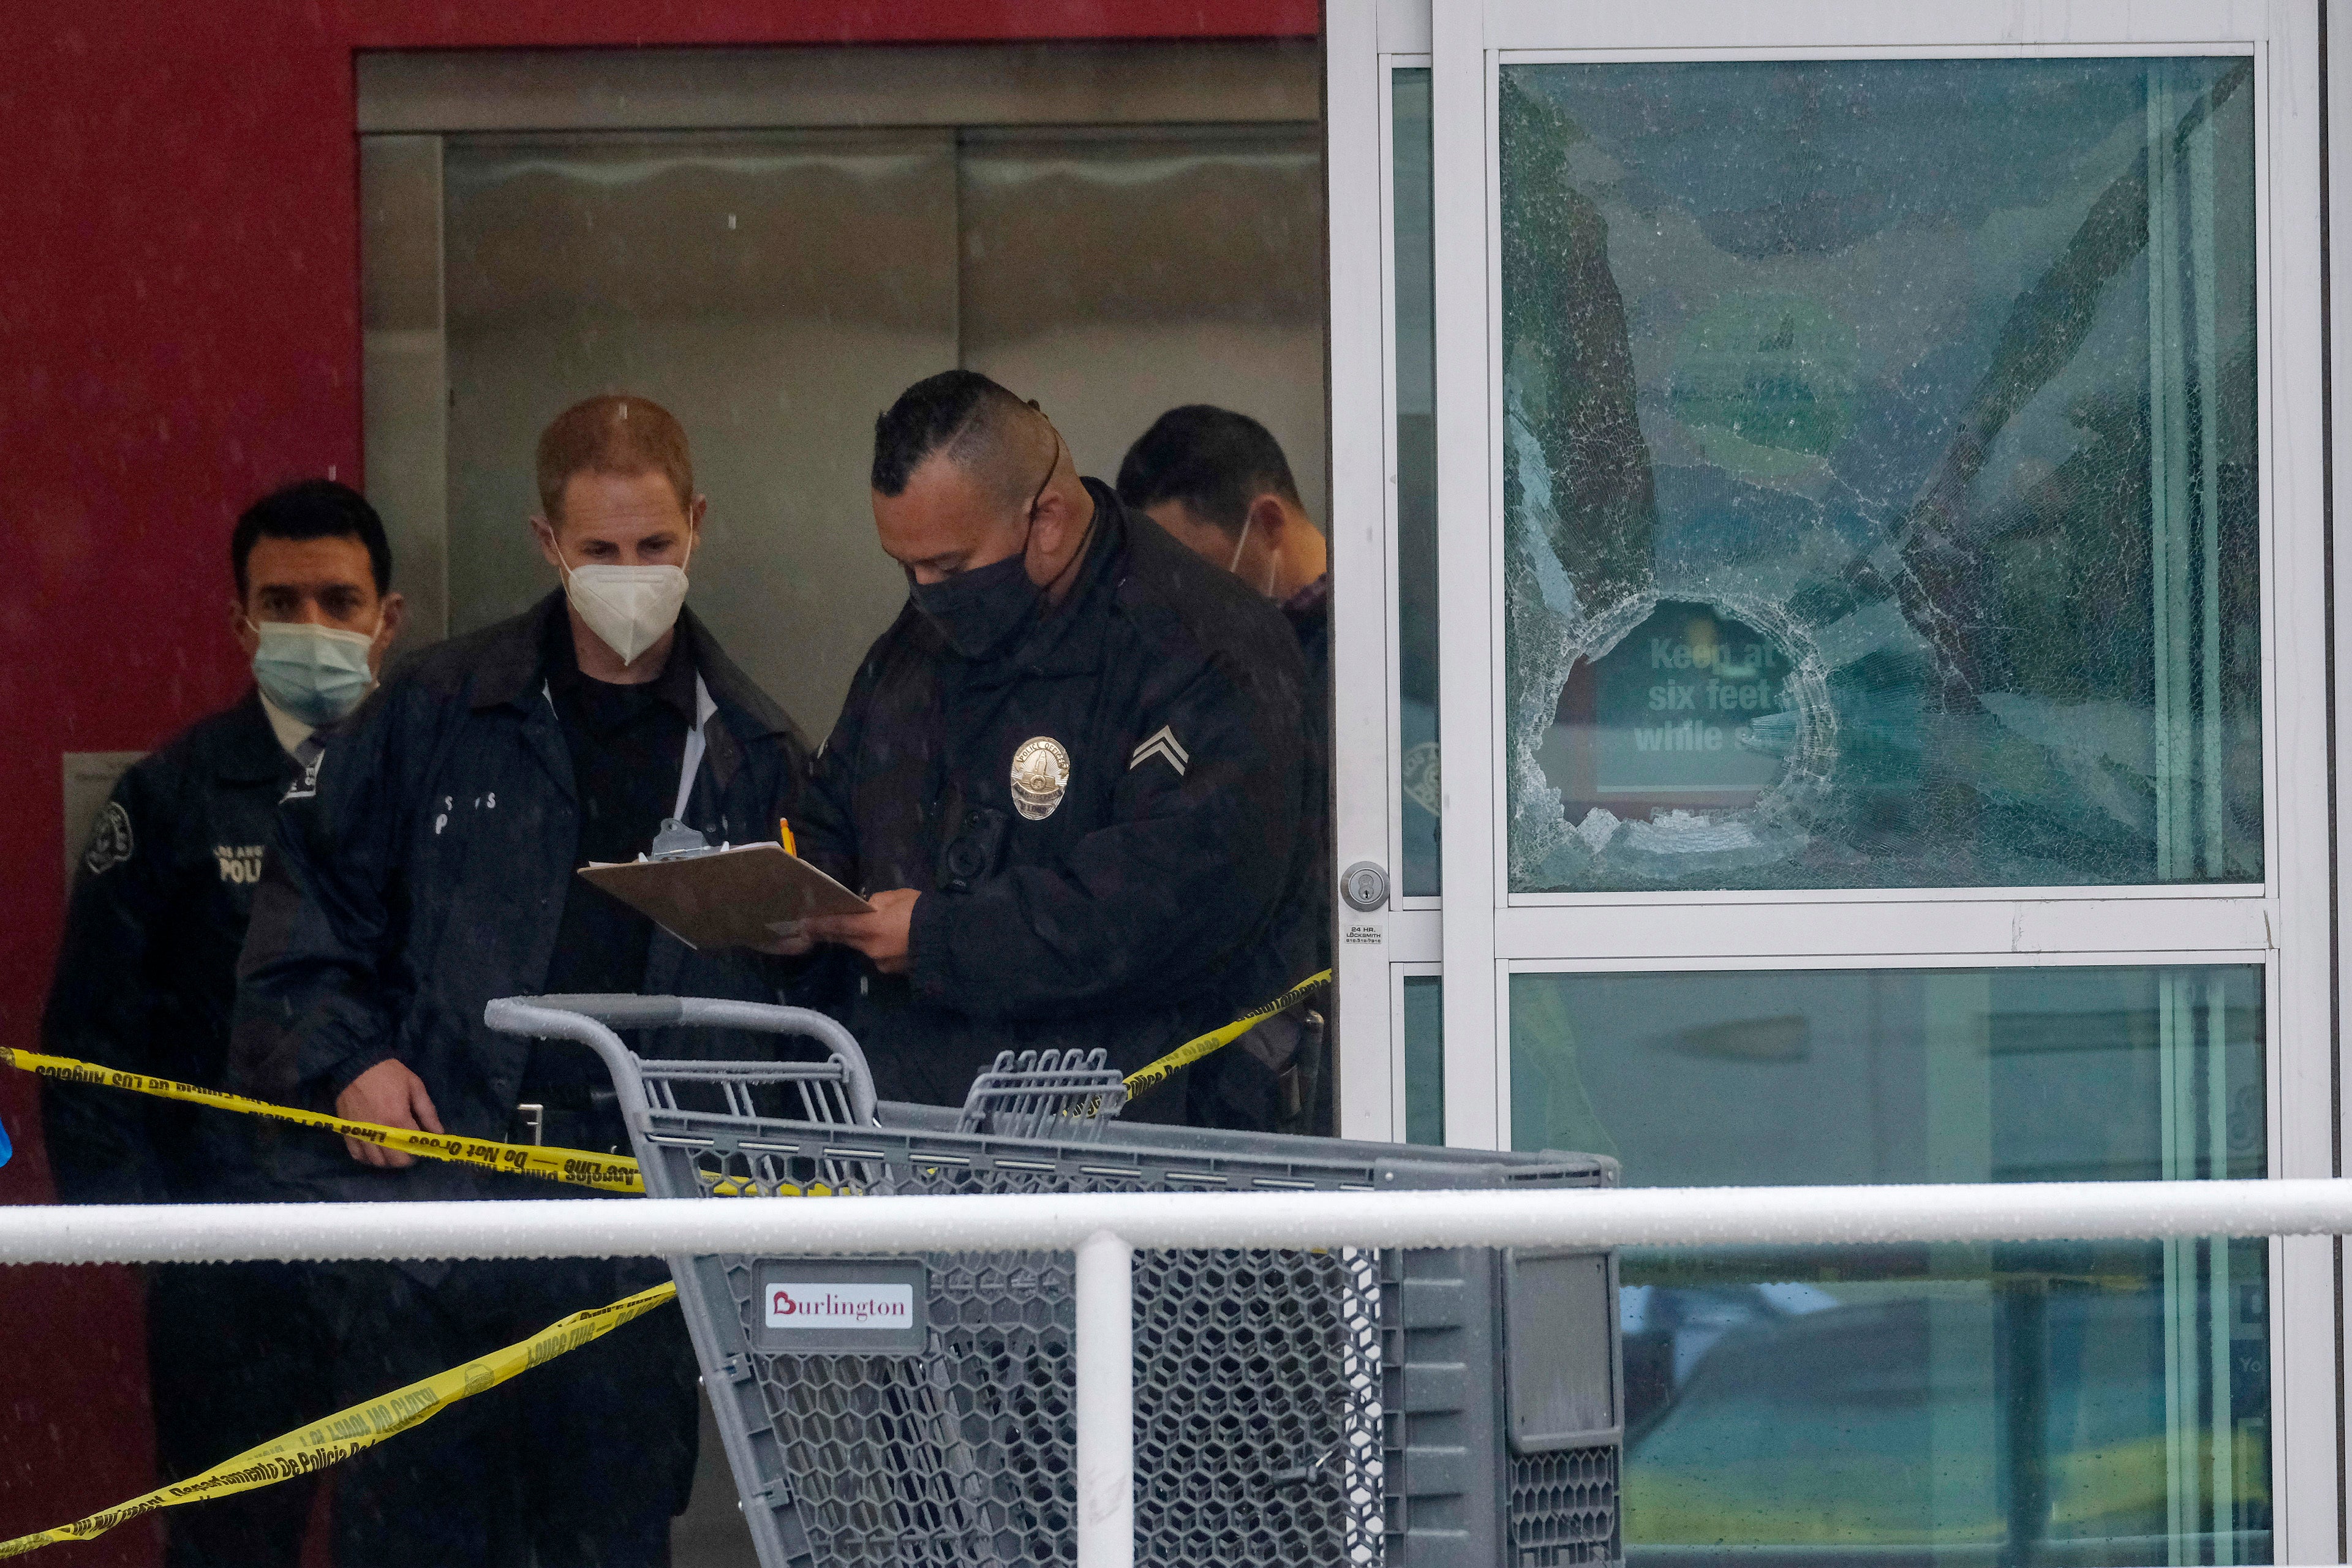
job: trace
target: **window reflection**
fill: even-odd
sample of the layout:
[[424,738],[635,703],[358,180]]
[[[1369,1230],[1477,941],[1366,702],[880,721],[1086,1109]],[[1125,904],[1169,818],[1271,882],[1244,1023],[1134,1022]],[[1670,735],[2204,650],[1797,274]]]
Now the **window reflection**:
[[[1501,73],[1503,365],[1510,873],[1513,890],[1689,887],[2014,886],[2260,879],[2262,853],[2252,61],[2225,58],[1516,65]],[[1577,681],[1600,688],[1599,731],[1635,722],[1611,704],[1607,662],[1674,606],[1733,621],[1762,639],[1777,669],[1772,779],[1750,800],[1698,806],[1645,795],[1631,817],[1593,789],[1551,731],[1576,720]]]
[[[1626,1540],[1648,1557],[1709,1562],[1722,1546],[1777,1548],[1775,1562],[1828,1561],[1869,1547],[1874,1562],[2266,1563],[2270,1554],[2267,1254],[2264,1242],[2174,1242],[1638,1251],[1625,1257]],[[1588,1149],[1618,1156],[1628,1185],[2251,1178],[2265,1174],[2262,973],[2255,967],[1517,975],[1510,983],[1514,1146]]]
[[1396,595],[1400,652],[1402,852],[1399,888],[1405,896],[1436,896],[1441,889],[1438,669],[1438,606],[1433,357],[1433,251],[1430,75],[1428,68],[1399,68],[1391,73],[1391,195],[1396,498]]

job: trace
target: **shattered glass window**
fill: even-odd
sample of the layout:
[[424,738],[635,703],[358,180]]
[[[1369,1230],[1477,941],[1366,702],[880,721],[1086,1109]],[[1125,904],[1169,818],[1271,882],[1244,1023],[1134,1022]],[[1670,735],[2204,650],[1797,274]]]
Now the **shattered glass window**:
[[[1751,1551],[1776,1563],[2257,1563],[2273,1560],[2267,1241],[2183,1240],[1630,1249],[1623,1255],[1624,1537],[1634,1556],[1693,1563]],[[2267,1173],[2263,972],[2256,965],[1512,975],[1509,991],[1512,1146],[1583,1150],[1618,1156],[1627,1186],[2260,1179]]]
[[2255,881],[2263,878],[2252,61],[2231,57],[1514,65],[1500,72],[1502,347],[1511,890],[2012,886]]

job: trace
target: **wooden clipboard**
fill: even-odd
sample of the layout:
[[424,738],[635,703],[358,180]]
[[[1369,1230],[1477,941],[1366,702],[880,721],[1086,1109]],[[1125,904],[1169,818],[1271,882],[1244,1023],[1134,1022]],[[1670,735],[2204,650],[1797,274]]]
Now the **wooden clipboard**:
[[627,863],[591,863],[577,874],[639,910],[689,946],[699,950],[768,944],[789,933],[793,923],[817,914],[870,912],[872,905],[824,872],[771,841]]

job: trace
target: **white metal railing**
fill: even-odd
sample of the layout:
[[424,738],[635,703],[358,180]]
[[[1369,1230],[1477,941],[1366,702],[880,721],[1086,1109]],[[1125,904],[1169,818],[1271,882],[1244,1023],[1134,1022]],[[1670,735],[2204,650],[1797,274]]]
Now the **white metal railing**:
[[1076,1540],[1079,1568],[1130,1568],[1133,1561],[1131,1259],[1134,1247],[1827,1245],[2352,1234],[2352,1180],[1678,1189],[903,1196],[789,1200],[528,1201],[0,1208],[0,1264],[776,1254],[805,1255],[1034,1249],[1076,1254]]

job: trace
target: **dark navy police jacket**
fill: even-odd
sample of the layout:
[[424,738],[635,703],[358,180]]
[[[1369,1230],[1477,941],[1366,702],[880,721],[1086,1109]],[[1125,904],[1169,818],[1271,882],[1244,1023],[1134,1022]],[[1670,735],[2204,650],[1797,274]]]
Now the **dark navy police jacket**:
[[[65,935],[43,1021],[43,1049],[49,1053],[215,1089],[225,1087],[237,958],[280,797],[299,770],[279,743],[257,693],[200,721],[126,772],[117,784],[78,863]],[[61,1197],[73,1202],[203,1202],[232,1198],[251,1167],[249,1130],[231,1114],[106,1088],[47,1082],[42,1087],[50,1162]]]
[[[324,1109],[362,1070],[395,1057],[422,1079],[448,1132],[506,1139],[530,1045],[484,1025],[488,1000],[541,990],[576,863],[580,813],[570,755],[541,668],[547,618],[567,614],[560,591],[520,616],[428,649],[403,668],[337,732],[315,774],[289,795],[242,963],[230,1068],[242,1090]],[[798,818],[808,754],[790,719],[737,668],[689,610],[678,628],[714,703],[685,819],[714,842],[773,838],[779,817]],[[427,1159],[395,1173],[358,1165],[331,1136],[307,1132],[278,1140],[283,1180],[313,1195],[403,1198],[579,1194]],[[698,952],[656,929],[643,991],[775,1002],[782,966],[751,952]],[[656,1032],[643,1048],[668,1057],[765,1057],[777,1049],[774,1037],[680,1030]]]
[[[971,1078],[1001,1048],[1101,1046],[1127,1071],[1276,995],[1312,970],[1310,878],[1319,857],[1310,837],[1302,703],[1305,672],[1296,637],[1276,609],[1087,479],[1097,518],[1083,566],[1064,602],[1029,625],[1007,652],[978,662],[959,657],[911,605],[869,651],[818,762],[799,852],[860,891],[917,889],[907,973],[881,976],[845,950],[832,949],[830,1001],[864,1046],[884,1098],[960,1104]],[[1066,782],[1050,806],[1032,789],[1026,814],[1012,785],[1015,760],[1031,742],[1052,742],[1068,761]],[[1202,1099],[1213,1074],[1167,1085],[1129,1113],[1132,1119],[1223,1121]]]

